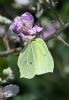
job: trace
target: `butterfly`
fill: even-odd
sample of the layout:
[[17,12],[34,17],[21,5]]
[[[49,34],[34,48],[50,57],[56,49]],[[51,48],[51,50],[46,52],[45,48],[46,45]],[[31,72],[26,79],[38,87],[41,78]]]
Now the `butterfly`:
[[6,87],[0,87],[0,100],[6,100],[10,97],[16,96],[19,91],[19,87],[17,85],[9,84],[9,85],[4,86]]
[[31,44],[29,43],[25,49],[23,49],[19,55],[18,60],[18,65],[20,73],[20,78],[26,78],[30,79],[36,76],[37,75],[39,75],[50,72],[53,72],[54,66],[54,62],[51,54],[50,51],[49,51],[47,46],[43,39],[39,38],[34,39],[32,42],[31,40]]

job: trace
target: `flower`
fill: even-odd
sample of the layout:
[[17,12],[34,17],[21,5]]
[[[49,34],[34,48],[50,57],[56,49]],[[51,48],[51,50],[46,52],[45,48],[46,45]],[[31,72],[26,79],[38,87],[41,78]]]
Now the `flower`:
[[16,18],[15,20],[14,18],[14,22],[10,25],[10,29],[14,32],[16,32],[23,38],[21,39],[28,41],[26,40],[30,40],[36,37],[37,33],[41,32],[43,29],[43,28],[37,25],[34,25],[34,17],[30,14],[32,13],[27,12],[21,15],[21,16]]
[[44,29],[42,33],[42,37],[45,39],[46,39],[55,34],[56,32],[56,27],[54,25],[50,25],[50,26]]

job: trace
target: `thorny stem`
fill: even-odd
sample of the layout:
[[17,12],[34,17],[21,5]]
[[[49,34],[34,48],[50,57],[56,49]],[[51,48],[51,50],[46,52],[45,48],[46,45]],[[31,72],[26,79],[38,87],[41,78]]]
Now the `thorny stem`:
[[69,23],[67,23],[63,26],[58,30],[57,29],[57,33],[56,31],[53,35],[51,35],[45,39],[48,40],[54,38],[55,38],[64,30],[68,27],[69,27]]
[[[6,51],[2,51],[2,52],[0,52],[0,56],[7,56],[13,54],[13,53],[19,53],[23,49],[20,47],[19,48],[10,49]],[[62,28],[60,28],[60,30],[57,31],[56,33],[54,33],[54,35],[51,36],[45,40],[48,40],[52,38],[55,38],[56,37],[57,38],[58,36],[63,30],[66,29],[67,27],[69,27],[69,23],[65,24]],[[65,44],[67,47],[69,47],[69,44],[64,41],[63,39],[61,39],[61,38],[59,39],[63,44]],[[55,34],[56,34],[56,35]]]
[[49,0],[50,4],[50,6],[56,17],[59,22],[63,27],[64,23],[58,15],[56,11],[53,6],[52,1],[53,0]]
[[50,39],[55,38],[61,42],[66,46],[69,47],[69,44],[59,35],[62,31],[68,27],[69,27],[69,23],[66,24],[62,27],[55,33],[49,37],[48,36],[47,40]]
[[8,37],[6,33],[5,34],[3,38],[2,38],[5,46],[8,51],[10,48],[8,40]]
[[22,49],[21,47],[17,48],[16,48],[4,51],[0,52],[0,56],[6,56],[11,55],[11,54],[20,52]]
[[65,41],[64,40],[61,36],[57,36],[56,39],[61,42],[66,46],[69,47],[69,44]]
[[37,10],[36,17],[39,18],[40,18],[43,13],[43,8],[41,8],[41,3],[44,1],[39,0],[39,2],[37,4]]
[[[63,40],[63,38],[59,36],[58,35],[64,30],[68,27],[69,27],[69,23],[64,24],[64,23],[58,15],[53,6],[52,1],[53,0],[49,0],[51,8],[53,11],[57,19],[61,25],[61,28],[55,33],[47,38],[45,39],[48,40],[52,38],[55,38],[60,41],[65,45],[68,47],[69,47],[69,44]],[[23,49],[21,47],[12,49],[9,49],[9,44],[7,40],[6,39],[7,47],[6,45],[7,49],[8,50],[0,52],[0,56],[7,56],[14,53],[18,53]],[[5,43],[5,42],[4,41],[4,43]]]

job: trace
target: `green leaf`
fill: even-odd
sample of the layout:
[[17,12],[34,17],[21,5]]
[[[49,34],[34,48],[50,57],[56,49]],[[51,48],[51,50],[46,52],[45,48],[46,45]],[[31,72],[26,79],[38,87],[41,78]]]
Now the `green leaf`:
[[27,48],[20,53],[18,60],[18,66],[20,70],[20,77],[23,78],[21,77],[28,78],[29,79],[35,77],[33,76],[43,74],[49,72],[53,72],[54,64],[53,59],[46,45],[46,44],[42,39],[38,38],[34,40],[30,43],[32,44],[28,44]]

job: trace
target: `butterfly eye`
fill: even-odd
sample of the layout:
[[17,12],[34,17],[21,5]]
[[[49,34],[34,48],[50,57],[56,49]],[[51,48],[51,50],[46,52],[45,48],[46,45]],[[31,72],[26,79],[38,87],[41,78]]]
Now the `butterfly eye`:
[[8,98],[11,97],[16,96],[19,91],[19,87],[16,85],[11,84],[6,86],[3,88],[3,93],[4,97]]

